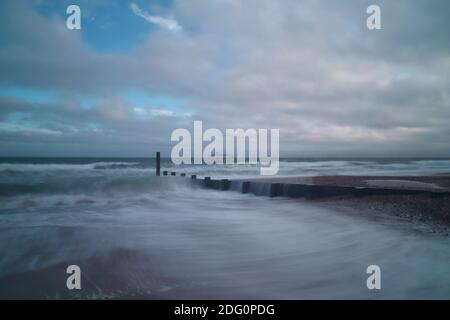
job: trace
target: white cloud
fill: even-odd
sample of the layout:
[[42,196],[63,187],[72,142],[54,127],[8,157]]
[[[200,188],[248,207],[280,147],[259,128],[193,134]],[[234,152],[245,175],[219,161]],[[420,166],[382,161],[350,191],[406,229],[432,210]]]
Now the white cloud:
[[182,113],[176,113],[172,111],[168,110],[160,109],[152,109],[151,111],[151,115],[153,116],[162,117],[160,116],[171,117],[191,117],[192,115],[192,114],[188,112]]
[[183,117],[188,118],[192,116],[192,113],[187,112],[181,113],[183,112],[177,113],[175,112],[170,110],[160,109],[152,109],[146,110],[148,109],[138,107],[134,107],[133,110],[136,114],[139,117],[143,119],[148,119],[154,117]]
[[151,111],[152,115],[157,116],[173,116],[175,115],[173,111],[166,110],[160,109],[154,109],[152,110]]
[[130,7],[133,13],[140,17],[141,17],[150,23],[158,25],[161,27],[171,31],[178,31],[182,30],[182,28],[178,23],[176,20],[162,17],[158,16],[154,16],[143,10],[136,4],[131,2]]

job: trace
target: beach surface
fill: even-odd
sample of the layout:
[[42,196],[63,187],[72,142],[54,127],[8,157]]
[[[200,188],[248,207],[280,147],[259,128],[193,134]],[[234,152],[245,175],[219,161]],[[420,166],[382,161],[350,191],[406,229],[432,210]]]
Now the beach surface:
[[[450,191],[450,175],[416,176],[349,176],[351,175],[341,176],[336,175],[332,176],[291,176],[273,177],[269,178],[265,177],[246,179],[244,179],[246,181],[291,184],[302,184],[328,186],[357,187],[360,188],[365,187],[369,187],[389,189],[410,190],[414,190],[438,192],[446,192]],[[236,180],[243,180],[243,179],[233,179]]]
[[240,190],[244,193],[251,193],[273,197],[306,198],[316,203],[326,204],[331,207],[356,209],[366,215],[381,214],[387,214],[408,219],[412,221],[426,222],[435,226],[445,228],[450,227],[450,175],[434,175],[432,176],[326,176],[302,177],[257,177],[241,179],[234,179],[228,188],[224,188],[223,184],[205,182],[206,186],[224,189]]

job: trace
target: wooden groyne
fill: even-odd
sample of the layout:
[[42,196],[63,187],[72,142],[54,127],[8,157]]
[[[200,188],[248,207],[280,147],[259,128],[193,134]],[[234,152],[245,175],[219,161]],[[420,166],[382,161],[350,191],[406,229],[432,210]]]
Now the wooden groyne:
[[[426,194],[435,197],[450,197],[450,189],[445,188],[439,189],[431,189],[397,188],[362,186],[358,185],[354,186],[345,185],[345,177],[335,177],[336,182],[332,184],[322,183],[306,183],[302,182],[301,178],[291,177],[263,178],[233,179],[214,179],[210,177],[205,177],[201,178],[196,175],[188,175],[185,173],[178,173],[174,171],[163,171],[163,176],[168,176],[187,179],[195,186],[210,189],[226,191],[235,191],[245,193],[253,194],[257,196],[297,198],[305,198],[310,199],[326,197],[361,197],[377,195],[413,195]],[[387,181],[395,181],[393,177],[389,177]],[[157,174],[160,166],[157,162]],[[447,182],[450,183],[450,177],[447,177]]]

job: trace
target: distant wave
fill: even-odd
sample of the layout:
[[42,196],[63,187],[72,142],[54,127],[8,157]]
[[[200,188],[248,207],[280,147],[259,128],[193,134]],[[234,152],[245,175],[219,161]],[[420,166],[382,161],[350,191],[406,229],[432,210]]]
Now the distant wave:
[[119,169],[138,168],[140,164],[139,162],[93,162],[95,163],[81,164],[50,164],[40,164],[18,163],[4,163],[0,164],[0,172],[4,171],[12,173],[13,172],[34,171],[57,170],[84,170],[107,169]]
[[136,167],[140,165],[140,163],[136,162],[116,162],[114,163],[108,162],[104,163],[94,163],[94,169],[126,169],[132,167]]
[[[350,159],[334,160],[318,159],[314,160],[300,159],[281,159],[279,175],[381,175],[424,174],[443,173],[450,172],[450,160],[390,160],[386,159],[358,160]],[[75,159],[73,163],[0,163],[0,173],[12,174],[17,173],[56,171],[79,171],[102,170],[141,170],[154,171],[154,160],[138,161],[97,161],[77,163]],[[259,165],[237,165],[233,164],[213,165],[186,165],[176,166],[168,159],[163,159],[162,164],[162,170],[171,170],[202,175],[202,174],[235,176],[244,175],[259,175]],[[79,161],[87,161],[83,159]]]

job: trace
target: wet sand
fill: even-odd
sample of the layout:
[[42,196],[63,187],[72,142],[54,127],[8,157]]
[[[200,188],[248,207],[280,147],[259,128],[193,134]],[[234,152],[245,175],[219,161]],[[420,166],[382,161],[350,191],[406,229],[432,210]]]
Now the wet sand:
[[338,210],[372,217],[381,217],[384,215],[389,215],[413,222],[424,223],[432,227],[433,230],[449,234],[450,230],[450,196],[437,197],[433,197],[429,195],[376,195],[364,197],[335,197],[323,198],[311,200],[314,203]]

